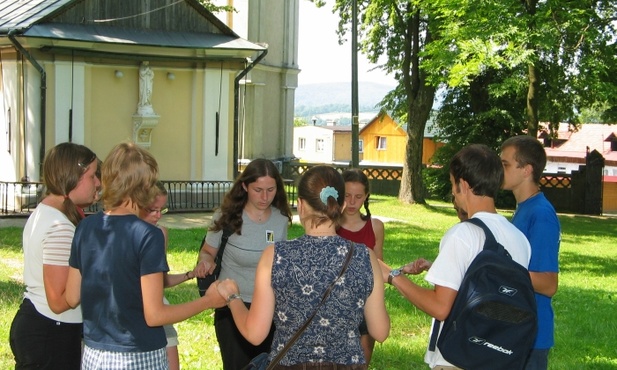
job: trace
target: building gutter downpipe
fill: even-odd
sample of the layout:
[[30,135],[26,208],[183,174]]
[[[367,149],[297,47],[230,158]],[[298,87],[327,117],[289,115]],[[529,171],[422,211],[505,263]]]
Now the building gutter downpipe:
[[265,50],[253,61],[243,70],[235,77],[234,82],[234,122],[233,145],[233,178],[235,179],[238,173],[239,147],[239,91],[239,87],[241,79],[249,72],[266,56],[268,52],[267,48],[268,44],[259,44],[265,47]]
[[41,101],[40,112],[40,128],[41,142],[39,150],[40,161],[38,166],[42,166],[45,154],[45,142],[46,120],[46,73],[44,69],[24,47],[19,43],[15,37],[19,30],[13,29],[8,32],[7,36],[11,42],[20,53],[25,56],[28,61],[40,72],[40,85],[41,92],[40,97]]

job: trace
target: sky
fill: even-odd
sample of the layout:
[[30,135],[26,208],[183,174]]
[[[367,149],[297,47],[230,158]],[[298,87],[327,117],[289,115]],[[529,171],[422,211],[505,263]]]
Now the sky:
[[[348,41],[339,46],[336,31],[338,24],[338,16],[332,13],[333,2],[329,1],[327,5],[318,9],[314,4],[307,0],[300,0],[299,21],[298,63],[301,71],[298,77],[300,85],[315,83],[338,82],[351,82],[351,40]],[[374,82],[389,85],[395,85],[394,79],[380,70],[369,72],[375,65],[369,63],[367,59],[360,53],[358,53],[358,82]]]

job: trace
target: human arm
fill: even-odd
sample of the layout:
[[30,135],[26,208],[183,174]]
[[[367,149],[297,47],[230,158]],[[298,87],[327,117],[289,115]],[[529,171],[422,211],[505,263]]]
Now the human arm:
[[379,342],[385,341],[389,334],[390,330],[390,319],[385,306],[385,299],[384,286],[379,263],[374,253],[369,251],[373,275],[373,289],[371,293],[368,297],[364,309],[364,314],[370,336]]
[[544,295],[548,297],[552,297],[557,292],[558,286],[558,273],[552,272],[537,272],[529,271],[533,287],[536,293]]
[[54,313],[59,314],[71,309],[64,296],[69,272],[68,260],[70,253],[71,244],[75,231],[75,227],[67,221],[55,223],[47,230],[42,241],[43,257],[43,280],[45,293],[47,301],[49,307]]
[[558,257],[561,234],[559,221],[552,208],[546,207],[538,207],[533,209],[523,209],[524,213],[520,213],[513,219],[513,223],[524,233],[530,243],[531,251],[531,256],[528,267],[533,287],[535,292],[548,297],[552,297],[558,291]]
[[194,279],[197,275],[199,264],[194,267],[193,271],[192,269],[184,273],[180,273],[174,274],[164,273],[164,287],[167,288],[175,286],[187,281]]
[[[233,299],[228,304],[233,316],[235,324],[240,332],[246,340],[255,345],[261,344],[267,336],[270,330],[274,313],[275,299],[274,292],[271,285],[271,274],[274,251],[274,245],[269,245],[264,251],[258,263],[255,278],[255,287],[250,311],[246,308],[241,299]],[[227,278],[218,285],[219,292],[224,297],[228,297],[232,294],[239,294],[238,288],[236,282]]]
[[55,314],[60,314],[74,307],[67,305],[67,301],[64,296],[65,294],[66,285],[69,273],[69,266],[60,266],[43,264],[43,279],[47,301],[50,308]]
[[80,304],[81,296],[81,284],[82,278],[81,273],[77,268],[69,267],[68,275],[66,285],[65,296],[64,294],[66,304],[71,308],[75,308]]
[[163,303],[163,272],[159,272],[140,276],[145,321],[150,326],[159,326],[177,323],[195,315],[207,309],[221,307],[225,305],[225,300],[218,292],[216,288],[217,283],[212,284],[206,292],[204,296],[189,302],[172,305],[167,305]]
[[371,218],[372,227],[375,235],[375,245],[373,249],[375,255],[378,260],[383,260],[383,246],[385,237],[384,226],[383,222],[380,220],[375,218]]
[[193,271],[195,272],[195,276],[202,278],[213,273],[216,266],[214,261],[215,257],[218,252],[218,248],[214,248],[206,242],[204,237],[204,239],[198,256],[198,260],[195,268]]
[[[449,314],[457,294],[456,290],[438,285],[435,285],[433,289],[424,288],[416,284],[403,275],[400,275],[392,280],[392,284],[408,301],[421,310],[436,319],[442,321],[446,319]],[[383,278],[386,282],[389,274],[392,269],[382,261],[379,261]]]

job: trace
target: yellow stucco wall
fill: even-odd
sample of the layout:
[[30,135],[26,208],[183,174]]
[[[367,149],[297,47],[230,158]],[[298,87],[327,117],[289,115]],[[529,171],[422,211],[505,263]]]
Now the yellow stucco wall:
[[[189,180],[202,179],[203,153],[213,148],[203,148],[203,124],[213,126],[219,100],[209,96],[206,103],[204,96],[204,85],[208,83],[203,70],[178,69],[170,70],[154,67],[152,105],[155,112],[160,118],[157,126],[152,130],[151,145],[148,149],[157,159],[161,176],[163,180]],[[95,151],[100,158],[104,159],[112,147],[117,143],[133,139],[133,116],[137,111],[138,91],[138,66],[112,66],[90,65],[85,72],[87,90],[85,95],[86,129],[85,144]],[[220,123],[220,130],[228,129],[227,141],[223,141],[223,134],[219,143],[219,152],[232,151],[232,139],[231,130],[233,118]],[[221,107],[228,110],[220,117],[233,117],[233,103]],[[208,107],[209,121],[204,121],[204,107]],[[123,75],[120,79],[114,75],[116,70],[121,71]],[[173,80],[167,77],[168,72],[175,74]],[[228,99],[233,102],[233,94]],[[209,127],[210,131],[214,131],[214,127]],[[218,96],[217,90],[214,95]]]

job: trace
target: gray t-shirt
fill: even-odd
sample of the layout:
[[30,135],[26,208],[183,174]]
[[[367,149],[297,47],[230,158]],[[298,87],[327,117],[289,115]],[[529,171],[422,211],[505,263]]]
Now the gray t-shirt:
[[[219,279],[230,278],[236,280],[243,301],[251,303],[253,293],[256,268],[262,253],[266,246],[275,242],[287,240],[288,224],[288,218],[282,215],[278,208],[272,207],[272,211],[268,220],[263,223],[254,223],[244,211],[243,216],[242,236],[235,233],[230,236],[223,255],[221,271]],[[218,249],[223,232],[207,231],[206,243]],[[220,218],[220,210],[213,215],[213,221]]]

